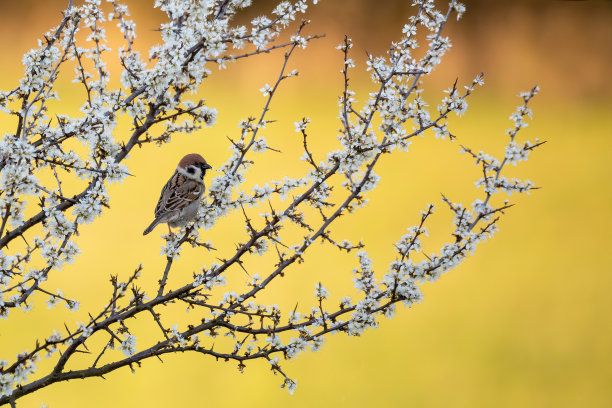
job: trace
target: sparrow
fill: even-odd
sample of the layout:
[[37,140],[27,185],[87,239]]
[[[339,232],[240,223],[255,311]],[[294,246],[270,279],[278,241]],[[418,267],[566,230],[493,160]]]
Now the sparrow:
[[203,178],[207,170],[212,168],[205,160],[202,156],[195,153],[185,155],[180,161],[176,170],[162,189],[160,197],[154,212],[155,218],[153,222],[144,230],[143,235],[148,235],[159,223],[167,223],[171,234],[170,227],[180,227],[185,225],[189,222],[194,219],[198,211],[200,199],[205,190]]

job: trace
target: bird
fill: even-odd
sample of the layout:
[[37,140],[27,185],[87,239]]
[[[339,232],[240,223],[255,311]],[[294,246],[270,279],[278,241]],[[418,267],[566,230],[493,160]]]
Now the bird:
[[200,154],[194,153],[185,155],[180,161],[174,173],[164,186],[154,212],[155,217],[153,222],[144,230],[143,235],[148,235],[159,223],[167,223],[170,233],[172,233],[170,227],[180,227],[185,225],[189,222],[194,219],[198,211],[200,199],[205,191],[204,178],[206,170],[213,169]]

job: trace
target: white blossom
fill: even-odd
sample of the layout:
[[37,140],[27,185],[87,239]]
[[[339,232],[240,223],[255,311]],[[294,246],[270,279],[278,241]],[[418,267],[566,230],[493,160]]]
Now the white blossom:
[[122,342],[119,348],[127,357],[131,356],[137,352],[136,345],[136,340],[137,338],[131,334],[128,334]]
[[315,285],[315,289],[314,293],[316,298],[320,300],[326,299],[329,295],[328,291],[323,286],[320,282]]
[[[294,359],[307,350],[320,351],[326,336],[342,332],[356,337],[398,313],[398,303],[409,307],[423,300],[421,284],[435,281],[462,262],[497,231],[497,221],[512,204],[497,193],[528,193],[535,187],[531,181],[506,175],[509,164],[520,165],[541,142],[520,141],[517,135],[533,114],[527,104],[540,88],[521,93],[522,103],[510,117],[513,123],[497,156],[461,145],[461,153],[474,160],[476,185],[483,188],[466,204],[441,196],[452,216],[449,239],[432,248],[426,223],[433,212],[433,205],[418,213],[416,224],[392,240],[390,261],[384,271],[357,238],[344,236],[338,224],[369,203],[382,179],[379,165],[386,155],[408,151],[422,137],[456,140],[449,113],[461,116],[468,110],[468,96],[484,83],[482,73],[466,84],[457,81],[445,90],[440,102],[429,104],[425,83],[452,45],[442,31],[451,15],[461,19],[466,6],[453,0],[446,11],[437,10],[433,0],[414,0],[415,11],[384,55],[367,55],[365,69],[372,82],[366,93],[354,88],[352,73],[356,66],[352,40],[347,38],[336,48],[341,51],[337,142],[327,151],[307,116],[293,123],[296,135],[278,140],[277,133],[290,131],[292,120],[268,114],[285,82],[299,76],[288,59],[318,37],[305,35],[302,13],[318,0],[277,1],[270,14],[237,24],[236,17],[252,0],[211,1],[155,0],[155,6],[168,18],[158,29],[160,42],[142,54],[135,50],[136,29],[127,7],[114,1],[88,0],[65,11],[62,23],[45,35],[45,39],[23,56],[24,75],[12,91],[0,91],[0,111],[20,118],[17,129],[0,137],[0,318],[7,319],[12,309],[30,310],[41,295],[50,309],[59,303],[76,312],[84,299],[70,299],[47,287],[64,265],[78,262],[86,224],[102,221],[111,203],[109,184],[129,182],[131,156],[174,141],[179,134],[195,147],[207,145],[202,137],[215,137],[201,130],[216,123],[217,112],[202,96],[203,84],[217,72],[253,55],[281,52],[283,69],[260,88],[266,100],[261,111],[241,120],[229,139],[227,158],[214,163],[214,173],[204,180],[207,189],[192,223],[161,236],[162,274],[113,269],[108,289],[110,299],[99,312],[88,312],[89,320],[42,339],[33,351],[20,353],[11,361],[0,360],[0,394],[6,396],[40,378],[60,379],[45,372],[31,380],[43,355],[71,366],[75,351],[86,351],[116,362],[128,357],[133,371],[143,358],[157,353],[196,350],[220,359],[237,360],[241,373],[252,358],[266,359],[291,394],[298,384],[286,375],[278,358]],[[286,310],[273,295],[277,283],[313,255],[314,243],[355,255],[351,289],[334,300],[322,282],[315,283],[314,299],[297,302]],[[299,147],[300,168],[289,174],[283,167],[273,179],[255,179],[260,164],[281,164],[278,149],[292,143]],[[78,116],[54,111],[61,95],[55,81],[67,72],[75,87],[81,87]],[[136,342],[143,314],[153,323],[154,335],[138,353]],[[123,43],[115,52],[122,72],[116,76],[106,32],[112,29],[121,35]],[[201,252],[202,262],[195,270],[176,273],[183,256]],[[223,239],[208,241],[215,227],[232,230],[235,246],[228,251]],[[191,310],[188,321],[162,311],[179,304],[176,314]],[[333,270],[334,278],[351,277],[351,271]],[[398,191],[412,188],[408,179]],[[108,351],[119,347],[124,357]],[[242,223],[237,229],[232,223],[238,217]],[[142,278],[155,280],[153,288]]]

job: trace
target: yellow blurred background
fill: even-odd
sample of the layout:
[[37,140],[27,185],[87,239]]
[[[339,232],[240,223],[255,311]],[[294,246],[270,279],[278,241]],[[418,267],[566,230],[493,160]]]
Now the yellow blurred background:
[[[307,407],[329,406],[502,407],[612,407],[612,258],[610,254],[612,147],[612,1],[506,1],[465,1],[468,9],[462,21],[450,21],[447,32],[454,46],[426,85],[428,103],[434,107],[457,76],[462,85],[484,70],[486,84],[470,98],[468,114],[451,120],[451,130],[460,137],[454,144],[429,138],[416,140],[409,153],[383,161],[380,186],[370,197],[372,203],[335,231],[339,238],[364,239],[381,277],[393,255],[392,246],[410,225],[418,223],[417,212],[433,201],[438,207],[428,248],[431,253],[448,235],[450,218],[440,200],[440,191],[469,205],[477,196],[473,183],[480,175],[469,159],[457,153],[460,143],[501,156],[510,114],[520,102],[516,95],[538,83],[542,91],[532,102],[534,118],[518,138],[548,140],[525,164],[508,168],[508,176],[526,177],[542,188],[525,197],[509,197],[516,204],[500,224],[500,232],[460,266],[433,284],[424,285],[425,302],[410,309],[399,308],[396,316],[358,338],[328,335],[322,351],[305,354],[281,366],[299,385],[293,397],[278,388],[282,378],[273,376],[266,362],[250,363],[241,375],[234,364],[194,355],[180,355],[145,361],[135,375],[126,368],[100,378],[54,385],[21,400],[18,407],[67,407],[270,406]],[[147,289],[153,288],[162,271],[159,231],[142,238],[142,231],[150,221],[159,190],[185,152],[199,151],[216,167],[229,156],[226,136],[236,137],[238,120],[259,112],[263,101],[259,88],[276,78],[283,55],[277,53],[230,65],[226,71],[214,72],[202,88],[209,105],[219,110],[218,124],[195,134],[175,136],[169,146],[138,149],[126,163],[134,176],[111,188],[111,207],[98,222],[81,228],[77,243],[83,252],[76,263],[50,279],[47,289],[65,288],[64,294],[81,298],[81,311],[70,314],[60,309],[48,310],[40,297],[27,321],[19,321],[20,311],[0,323],[0,359],[12,359],[16,353],[32,347],[30,338],[47,336],[64,322],[87,321],[86,312],[97,311],[109,294],[108,274],[126,277],[140,261],[145,267],[141,284]],[[294,163],[302,152],[292,123],[308,115],[316,158],[334,145],[337,131],[337,98],[341,89],[341,54],[333,49],[347,33],[355,42],[353,55],[357,63],[353,83],[359,101],[365,100],[364,50],[381,55],[412,12],[408,1],[325,0],[309,13],[311,33],[326,33],[291,62],[303,75],[283,85],[269,116],[277,120],[263,135],[283,153],[266,152],[252,170],[258,181],[299,175],[305,168]],[[0,89],[12,89],[22,74],[21,57],[43,33],[57,23],[66,1],[0,1],[0,50],[2,57]],[[315,248],[306,263],[292,270],[278,287],[280,295],[258,299],[291,308],[297,300],[305,311],[312,302],[313,285],[321,279],[334,300],[353,293],[349,285],[356,258]],[[233,220],[223,220],[210,236],[220,253],[209,255],[188,249],[175,267],[170,284],[179,282],[216,256],[226,256],[243,235]],[[128,1],[137,27],[136,47],[143,51],[158,40],[155,30],[163,16],[148,1]],[[68,84],[61,95],[63,112],[75,114],[81,101]],[[14,130],[15,119],[1,115],[1,134]],[[256,2],[250,17],[268,11],[273,1]],[[119,44],[117,33],[108,28],[113,59]],[[228,281],[242,283],[248,279],[235,270]],[[247,268],[257,274],[258,259],[251,259]],[[274,161],[279,166],[266,168],[265,161]],[[117,73],[115,61],[108,66]]]

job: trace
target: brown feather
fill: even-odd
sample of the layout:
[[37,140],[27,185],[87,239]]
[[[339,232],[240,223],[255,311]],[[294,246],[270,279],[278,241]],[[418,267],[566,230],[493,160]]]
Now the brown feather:
[[178,165],[180,167],[184,169],[190,164],[202,163],[206,163],[205,159],[200,155],[196,153],[191,153],[193,154],[188,154],[181,159]]
[[[204,193],[204,186],[203,184],[187,178],[176,171],[163,188],[158,202],[155,209],[155,218],[159,218],[167,214],[178,211],[182,208],[188,205],[199,198]],[[181,187],[176,187],[178,185]]]

